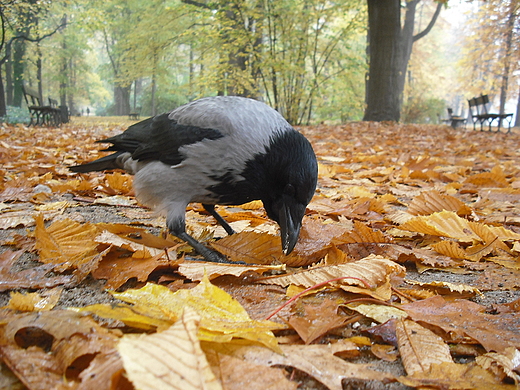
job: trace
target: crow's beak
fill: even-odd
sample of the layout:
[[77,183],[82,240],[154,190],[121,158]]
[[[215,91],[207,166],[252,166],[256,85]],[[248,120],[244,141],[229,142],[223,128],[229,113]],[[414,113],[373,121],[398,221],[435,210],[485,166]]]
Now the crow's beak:
[[303,216],[306,208],[302,205],[295,204],[294,200],[288,199],[284,199],[279,215],[279,222],[281,233],[282,249],[285,255],[289,255],[296,245],[299,235]]

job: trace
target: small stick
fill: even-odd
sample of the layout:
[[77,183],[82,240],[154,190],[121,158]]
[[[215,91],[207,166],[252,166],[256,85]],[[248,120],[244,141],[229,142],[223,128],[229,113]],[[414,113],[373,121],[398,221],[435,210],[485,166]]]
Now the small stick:
[[266,318],[266,321],[270,319],[288,305],[293,302],[304,294],[314,289],[319,288],[333,282],[345,279],[354,279],[359,281],[363,283],[367,289],[371,289],[371,286],[364,280],[360,278],[348,276],[344,276],[346,277],[341,277],[332,279],[319,283],[308,288],[297,294],[290,299],[278,308]]

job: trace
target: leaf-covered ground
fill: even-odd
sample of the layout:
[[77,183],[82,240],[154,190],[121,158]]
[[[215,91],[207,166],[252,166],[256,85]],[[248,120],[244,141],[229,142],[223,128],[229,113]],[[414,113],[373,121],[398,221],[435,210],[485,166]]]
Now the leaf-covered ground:
[[164,231],[164,220],[143,207],[132,196],[131,177],[120,172],[75,175],[66,167],[101,156],[94,141],[120,132],[133,122],[75,118],[74,122],[59,129],[1,125],[0,134],[0,354],[1,359],[0,388],[63,389],[350,389],[416,388],[513,389],[518,384],[520,359],[520,136],[517,129],[508,135],[437,126],[368,123],[300,128],[311,141],[319,158],[319,187],[305,217],[299,244],[289,257],[282,256],[276,224],[266,218],[260,202],[218,209],[239,233],[229,237],[197,203],[190,206],[186,220],[192,234],[243,265],[214,265],[199,261],[190,248]]

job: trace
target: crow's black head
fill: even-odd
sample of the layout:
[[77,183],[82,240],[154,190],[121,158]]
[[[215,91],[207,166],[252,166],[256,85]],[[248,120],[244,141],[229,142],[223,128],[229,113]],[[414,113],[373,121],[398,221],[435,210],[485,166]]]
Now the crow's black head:
[[280,226],[283,252],[287,255],[292,251],[297,241],[306,207],[312,198],[316,188],[318,171],[316,156],[308,140],[302,135],[295,131],[287,131],[273,138],[267,151],[263,158],[262,164],[265,171],[265,182],[261,199],[269,217],[277,222]]

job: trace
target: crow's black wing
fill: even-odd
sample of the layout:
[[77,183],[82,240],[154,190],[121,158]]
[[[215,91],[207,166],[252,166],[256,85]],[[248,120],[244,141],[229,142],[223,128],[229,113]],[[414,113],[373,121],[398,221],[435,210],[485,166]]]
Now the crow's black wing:
[[138,147],[132,151],[132,158],[135,160],[158,160],[166,164],[177,165],[185,158],[179,151],[182,146],[196,143],[206,139],[214,140],[223,137],[222,133],[215,129],[184,125],[179,124],[175,121],[168,118],[168,114],[164,114],[155,117],[151,124],[146,136],[146,140],[143,140],[143,129],[138,132],[137,137],[140,141]]
[[175,121],[168,118],[168,114],[161,114],[132,125],[124,133],[96,142],[109,143],[113,144],[105,151],[115,151],[130,152],[133,160],[158,160],[167,164],[175,165],[180,163],[184,158],[179,152],[179,148],[185,145],[192,144],[207,139],[217,139],[223,136],[218,130],[212,129],[201,128],[193,126],[180,125]]
[[72,171],[79,172],[98,171],[108,169],[122,168],[117,165],[116,158],[123,153],[128,152],[134,160],[157,160],[170,165],[177,165],[185,158],[179,150],[182,146],[192,144],[207,139],[217,139],[224,136],[219,130],[178,124],[175,120],[168,119],[168,114],[161,114],[134,124],[121,134],[95,142],[102,143],[111,143],[112,145],[103,151],[115,151],[116,153],[83,165],[71,167]]

